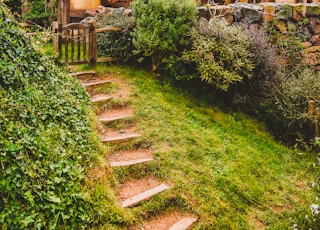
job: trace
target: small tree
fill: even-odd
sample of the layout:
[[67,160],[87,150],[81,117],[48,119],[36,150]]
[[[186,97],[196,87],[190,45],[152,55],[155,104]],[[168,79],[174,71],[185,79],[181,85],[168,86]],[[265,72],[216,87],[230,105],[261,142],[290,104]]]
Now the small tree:
[[187,34],[196,15],[196,3],[192,0],[183,0],[179,1],[171,0],[136,0],[132,5],[136,19],[136,27],[133,33],[133,43],[135,47],[135,54],[141,54],[143,57],[138,60],[142,61],[146,57],[151,57],[152,65],[152,71],[156,71],[161,64],[174,53],[181,52],[181,47],[186,45],[188,42]]

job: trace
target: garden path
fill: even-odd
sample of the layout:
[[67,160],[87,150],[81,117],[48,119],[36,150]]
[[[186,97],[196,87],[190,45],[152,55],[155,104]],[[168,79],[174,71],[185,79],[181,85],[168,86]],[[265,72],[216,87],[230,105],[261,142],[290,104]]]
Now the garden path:
[[[133,165],[144,165],[154,160],[153,153],[151,148],[132,147],[125,150],[115,148],[120,143],[127,142],[129,143],[137,139],[145,137],[138,133],[134,119],[134,110],[128,106],[128,102],[131,96],[131,89],[129,84],[118,77],[105,74],[98,75],[95,71],[89,71],[87,72],[80,72],[71,74],[79,79],[87,90],[97,116],[99,122],[97,128],[100,135],[101,141],[109,146],[111,150],[109,156],[106,160],[111,167],[130,167]],[[129,180],[119,185],[117,193],[119,204],[122,208],[127,208],[139,205],[142,202],[152,202],[152,198],[162,192],[169,190],[175,185],[167,181],[160,181],[155,177],[145,177],[140,179]],[[131,226],[127,229],[134,230],[183,230],[190,229],[197,219],[195,216],[176,211],[172,211],[161,215],[152,217],[152,219],[146,220]]]

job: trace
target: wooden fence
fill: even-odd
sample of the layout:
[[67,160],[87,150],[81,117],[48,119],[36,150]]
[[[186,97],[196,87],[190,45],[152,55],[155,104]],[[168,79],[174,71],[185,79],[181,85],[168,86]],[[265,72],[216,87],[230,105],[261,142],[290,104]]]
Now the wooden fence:
[[96,22],[86,24],[80,23],[73,23],[62,26],[62,24],[57,24],[55,31],[56,35],[54,43],[54,47],[55,53],[58,53],[59,57],[65,60],[67,64],[71,65],[82,64],[86,64],[93,65],[97,62],[107,62],[116,60],[120,59],[115,57],[100,58],[98,57],[97,46],[97,42],[96,33],[99,33],[111,31],[117,32],[122,30],[121,28],[111,27],[96,29]]

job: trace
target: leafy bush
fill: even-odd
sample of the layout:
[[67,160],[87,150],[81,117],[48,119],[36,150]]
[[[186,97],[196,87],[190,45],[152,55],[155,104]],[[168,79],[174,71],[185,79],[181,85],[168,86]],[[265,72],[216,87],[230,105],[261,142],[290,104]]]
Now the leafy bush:
[[188,63],[195,64],[200,79],[208,83],[223,91],[227,91],[230,85],[243,81],[243,79],[252,77],[253,65],[251,58],[251,54],[249,51],[249,42],[248,38],[241,28],[234,25],[230,25],[223,19],[212,19],[208,21],[205,19],[201,19],[192,30],[190,35],[192,40],[192,49],[183,53],[182,60]]
[[0,224],[3,229],[53,229],[62,228],[77,229],[84,228],[89,223],[93,223],[95,214],[93,205],[88,201],[88,195],[83,190],[86,174],[91,166],[93,158],[100,150],[96,147],[98,142],[93,134],[88,117],[89,105],[85,91],[76,80],[68,77],[54,65],[52,61],[35,51],[28,37],[19,29],[14,21],[8,14],[2,4],[0,4],[0,96],[0,189],[1,193],[0,204]]
[[[277,117],[275,123],[281,123],[276,126],[280,127],[285,127],[284,134],[282,130],[283,139],[294,141],[298,137],[304,141],[310,138],[310,126],[308,122],[307,115],[307,109],[308,101],[312,100],[316,101],[318,107],[320,104],[320,97],[319,93],[320,83],[320,74],[315,72],[310,69],[303,69],[300,73],[295,76],[290,76],[282,79],[278,88],[274,95],[275,97],[275,102],[273,105],[273,109],[269,111],[273,114],[272,117]],[[277,120],[280,122],[276,122]]]
[[106,14],[100,14],[97,18],[97,27],[100,28],[108,27],[109,26],[122,28],[122,31],[118,32],[113,31],[100,33],[97,34],[98,52],[99,56],[115,57],[119,57],[123,60],[126,61],[133,56],[133,49],[134,49],[132,41],[132,36],[131,34],[133,30],[133,18],[129,16],[124,15],[120,9],[116,9],[111,11],[110,15]]
[[233,99],[233,103],[241,107],[241,110],[249,113],[260,114],[264,110],[260,107],[265,104],[269,104],[272,99],[274,88],[278,83],[279,78],[281,78],[281,72],[280,57],[278,56],[276,47],[269,43],[268,37],[265,31],[265,28],[250,27],[244,29],[249,39],[249,50],[252,55],[251,59],[254,67],[253,70],[253,75],[251,79],[245,78],[241,84],[238,84],[233,87],[232,91],[234,91]]
[[133,43],[135,47],[135,53],[143,56],[142,60],[146,57],[151,57],[152,63],[152,71],[156,71],[163,62],[171,56],[182,51],[182,47],[188,44],[189,40],[187,34],[195,17],[196,9],[195,1],[191,0],[184,0],[180,1],[170,0],[135,0],[132,4],[136,19],[136,26],[133,33]]
[[28,10],[25,14],[23,14],[24,19],[30,20],[31,21],[41,26],[48,27],[50,26],[52,22],[56,19],[57,11],[56,13],[57,2],[59,1],[55,0],[48,1],[46,0],[29,0],[26,6]]

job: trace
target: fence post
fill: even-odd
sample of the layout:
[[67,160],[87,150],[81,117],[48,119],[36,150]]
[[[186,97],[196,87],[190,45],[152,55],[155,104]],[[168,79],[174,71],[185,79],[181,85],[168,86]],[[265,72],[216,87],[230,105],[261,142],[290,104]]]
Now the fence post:
[[59,58],[60,58],[62,54],[62,25],[63,24],[59,23],[54,22],[54,28],[55,32],[54,45],[54,52],[56,55],[57,53]]
[[95,65],[97,60],[97,47],[96,30],[96,23],[95,21],[91,23],[90,22],[90,26],[89,30],[90,32],[89,41],[89,50],[90,48],[89,55],[89,64],[91,65]]

